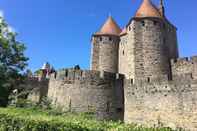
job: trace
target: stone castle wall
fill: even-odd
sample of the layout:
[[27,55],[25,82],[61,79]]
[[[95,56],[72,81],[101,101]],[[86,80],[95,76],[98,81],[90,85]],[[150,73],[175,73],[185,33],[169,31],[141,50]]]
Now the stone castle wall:
[[194,77],[192,78],[197,79],[197,56],[194,56],[190,58],[187,57],[183,58],[173,59],[171,60],[172,76],[173,74],[174,78],[179,77],[181,77],[185,75],[186,74],[191,75],[191,77]]
[[24,88],[30,90],[31,90],[31,92],[28,96],[28,99],[32,101],[37,103],[41,101],[42,98],[47,96],[49,83],[49,80],[43,80],[39,81],[38,79],[34,78],[32,79],[27,80],[24,84]]
[[192,130],[197,130],[197,80],[195,80],[190,76],[182,77],[182,80],[176,80],[170,81],[167,76],[161,76],[160,78],[156,78],[150,79],[151,78],[146,78],[139,80],[134,84],[132,80],[125,80],[124,86],[125,96],[125,122],[129,123],[133,123],[144,124],[150,126],[166,126],[174,128],[180,127]]
[[48,98],[52,100],[52,102],[55,106],[67,111],[84,112],[91,112],[91,111],[95,112],[98,119],[104,119],[123,120],[124,105],[123,86],[123,76],[118,74],[114,74],[105,72],[94,71],[70,70],[63,69],[65,70],[58,71],[57,74],[52,74],[49,85]]

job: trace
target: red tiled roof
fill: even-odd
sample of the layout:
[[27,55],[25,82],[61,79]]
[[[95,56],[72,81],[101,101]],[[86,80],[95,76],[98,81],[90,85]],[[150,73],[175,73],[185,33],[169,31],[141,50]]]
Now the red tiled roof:
[[110,16],[102,27],[101,30],[95,33],[97,35],[119,35],[121,33],[121,29],[120,28],[112,17]]
[[161,18],[162,17],[158,9],[151,1],[152,0],[143,0],[143,1],[139,9],[138,9],[136,14],[135,17],[160,17]]

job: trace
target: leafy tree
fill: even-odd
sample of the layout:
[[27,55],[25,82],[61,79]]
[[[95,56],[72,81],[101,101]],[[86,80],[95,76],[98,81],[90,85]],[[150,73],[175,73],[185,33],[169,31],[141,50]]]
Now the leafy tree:
[[40,69],[39,69],[35,71],[34,74],[36,76],[40,76],[42,74],[42,70]]
[[27,65],[28,58],[24,56],[24,52],[26,48],[25,48],[24,44],[16,40],[16,36],[17,34],[11,31],[9,26],[8,25],[2,17],[0,17],[0,106],[6,106],[10,92],[15,88],[13,87],[17,87],[20,83],[23,78],[23,77],[21,74]]

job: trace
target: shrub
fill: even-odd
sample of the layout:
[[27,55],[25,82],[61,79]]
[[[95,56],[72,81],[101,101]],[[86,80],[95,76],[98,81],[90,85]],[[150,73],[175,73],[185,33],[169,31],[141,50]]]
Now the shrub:
[[7,108],[0,108],[0,131],[171,131],[171,129],[167,128],[160,128],[156,129],[150,128],[137,127],[136,125],[130,125],[124,124],[120,122],[106,121],[96,121],[95,119],[91,119],[85,116],[88,114],[75,114],[67,113],[59,115],[51,115],[47,112],[46,112],[39,110],[27,109]]

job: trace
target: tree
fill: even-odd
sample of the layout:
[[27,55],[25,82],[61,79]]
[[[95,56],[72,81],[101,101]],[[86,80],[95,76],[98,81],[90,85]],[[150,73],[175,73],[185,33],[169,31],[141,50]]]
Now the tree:
[[9,26],[8,25],[2,17],[0,17],[0,106],[6,106],[6,105],[8,101],[8,97],[11,91],[20,83],[23,78],[23,77],[21,74],[27,65],[28,58],[24,55],[25,48],[24,44],[16,40],[16,36],[17,34],[11,31]]

